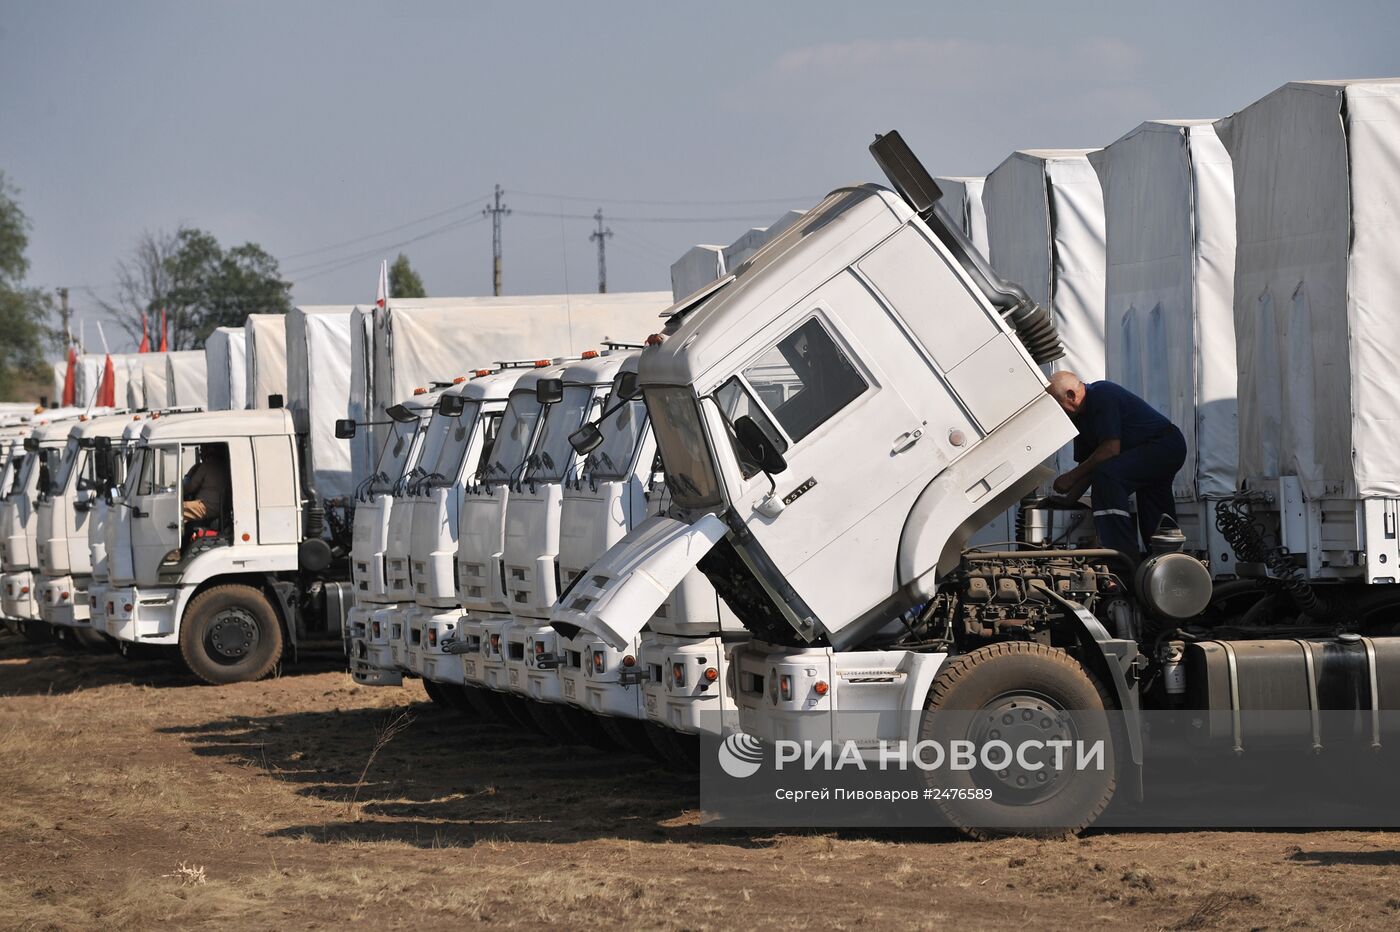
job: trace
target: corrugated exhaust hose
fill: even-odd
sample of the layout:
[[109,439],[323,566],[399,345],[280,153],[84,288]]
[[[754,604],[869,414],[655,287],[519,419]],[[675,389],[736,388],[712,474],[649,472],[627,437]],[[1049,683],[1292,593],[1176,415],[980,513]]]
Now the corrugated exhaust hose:
[[957,259],[969,276],[1015,332],[1037,364],[1047,364],[1065,355],[1052,314],[1032,299],[1022,286],[1000,277],[937,203],[943,194],[936,183],[896,130],[878,136],[869,149],[896,192],[915,210],[945,246]]

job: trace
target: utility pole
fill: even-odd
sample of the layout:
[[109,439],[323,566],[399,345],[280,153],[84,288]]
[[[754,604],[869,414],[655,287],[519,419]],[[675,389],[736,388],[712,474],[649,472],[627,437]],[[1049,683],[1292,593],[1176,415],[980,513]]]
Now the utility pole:
[[58,287],[56,291],[60,299],[61,304],[60,309],[63,330],[65,338],[65,345],[71,344],[72,340],[70,322],[69,289],[66,287]]
[[614,235],[610,228],[604,228],[602,208],[600,206],[593,217],[597,223],[597,230],[590,234],[589,240],[597,242],[598,256],[598,293],[607,293],[606,280],[606,264],[605,247],[606,239]]
[[512,212],[502,204],[503,189],[497,183],[494,188],[494,205],[483,209],[482,214],[492,216],[493,234],[493,291],[495,296],[500,296],[502,287],[502,251],[501,218]]

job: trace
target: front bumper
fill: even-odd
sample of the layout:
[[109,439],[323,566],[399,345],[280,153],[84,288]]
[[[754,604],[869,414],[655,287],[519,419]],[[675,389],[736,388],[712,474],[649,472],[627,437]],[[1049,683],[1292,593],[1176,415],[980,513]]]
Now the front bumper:
[[727,686],[728,658],[721,637],[691,638],[644,632],[640,639],[638,661],[648,675],[642,685],[644,713],[648,721],[685,734],[729,734],[738,729],[738,709]]
[[635,649],[626,652],[614,650],[591,633],[581,632],[575,638],[560,638],[559,652],[561,659],[560,673],[562,701],[599,715],[644,720],[641,682],[646,670],[637,663]]
[[486,616],[467,613],[459,624],[460,637],[466,638],[469,650],[461,655],[463,682],[469,685],[478,685],[495,690],[506,691],[507,677],[504,656],[503,630],[511,621],[510,616]]
[[562,702],[562,686],[557,655],[557,645],[561,638],[549,625],[539,621],[517,621],[508,626],[503,635],[506,645],[506,662],[509,690],[540,702]]
[[134,587],[113,587],[106,590],[104,604],[106,634],[123,641],[160,644],[173,644],[178,642],[178,620],[176,616],[178,589],[153,589],[141,590]]
[[370,666],[387,671],[396,671],[397,667],[391,647],[394,621],[400,616],[400,605],[370,605],[365,607],[369,614],[365,639],[367,654],[365,660]]
[[464,684],[464,678],[461,659],[458,655],[445,653],[444,646],[456,637],[463,616],[460,610],[443,611],[424,607],[417,621],[420,631],[417,655],[418,670],[423,678],[437,682],[453,684]]
[[0,575],[0,613],[9,618],[25,620],[39,620],[40,616],[33,572],[28,569]]
[[67,627],[88,627],[90,623],[90,611],[87,589],[88,579],[69,576],[45,578],[41,584],[38,605],[41,619],[50,624]]

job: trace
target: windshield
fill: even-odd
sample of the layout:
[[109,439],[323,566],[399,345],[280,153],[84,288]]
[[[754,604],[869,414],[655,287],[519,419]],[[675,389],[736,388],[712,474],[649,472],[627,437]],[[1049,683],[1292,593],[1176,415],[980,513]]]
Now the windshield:
[[534,481],[547,482],[561,480],[572,459],[574,452],[569,442],[569,435],[579,428],[589,413],[589,408],[593,395],[593,388],[589,386],[570,386],[565,388],[562,401],[551,406],[546,414],[541,438],[531,459],[531,466],[527,473],[527,478]]
[[381,451],[377,471],[378,479],[371,488],[381,491],[387,491],[413,465],[409,462],[414,446],[414,442],[421,420],[416,418],[409,422],[394,421],[389,434]]
[[629,474],[629,467],[644,433],[647,422],[647,412],[645,402],[639,397],[626,403],[598,425],[604,440],[589,456],[584,468],[586,473],[599,479],[623,479]]
[[486,470],[485,481],[489,483],[505,482],[523,461],[541,414],[541,407],[532,388],[512,394]]
[[722,503],[718,482],[701,423],[697,400],[693,392],[687,387],[659,387],[645,389],[646,402],[665,469],[667,486],[671,489],[673,501],[682,508],[694,509],[714,507]]
[[77,438],[70,438],[62,452],[61,458],[55,467],[51,467],[51,482],[45,495],[62,494],[66,488],[70,477],[80,457],[87,459],[86,453],[80,448]]
[[18,481],[21,475],[24,456],[22,449],[17,446],[0,475],[0,496],[7,497],[18,487]]
[[455,484],[460,474],[465,456],[480,407],[480,402],[466,402],[459,417],[453,418],[440,414],[434,416],[435,425],[441,419],[444,433],[432,463],[426,463],[425,468],[431,477],[430,484],[434,486],[446,486]]

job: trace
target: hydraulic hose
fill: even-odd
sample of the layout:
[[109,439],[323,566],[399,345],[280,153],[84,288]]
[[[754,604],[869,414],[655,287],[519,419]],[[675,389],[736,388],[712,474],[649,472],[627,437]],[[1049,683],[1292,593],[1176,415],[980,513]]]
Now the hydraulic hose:
[[1217,501],[1215,523],[1217,529],[1229,544],[1240,562],[1256,563],[1266,566],[1271,575],[1276,578],[1298,607],[1301,612],[1315,619],[1322,619],[1332,614],[1333,609],[1316,591],[1308,580],[1304,571],[1289,559],[1290,553],[1281,546],[1270,546],[1265,537],[1263,525],[1254,520],[1249,504],[1252,496],[1244,495]]

